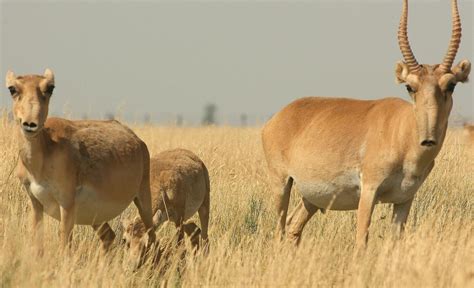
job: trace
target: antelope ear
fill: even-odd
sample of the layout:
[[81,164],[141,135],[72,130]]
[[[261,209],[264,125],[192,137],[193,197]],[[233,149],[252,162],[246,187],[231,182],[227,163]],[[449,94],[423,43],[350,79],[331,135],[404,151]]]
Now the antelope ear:
[[452,70],[452,71],[455,76],[457,81],[463,83],[468,81],[469,73],[470,75],[471,66],[471,62],[468,60],[461,60]]
[[7,88],[15,85],[16,76],[13,71],[9,70],[6,75],[5,82],[6,80],[6,86]]
[[52,84],[54,84],[54,74],[52,70],[48,68],[44,71],[44,75],[43,76]]
[[398,61],[395,68],[396,81],[398,84],[405,83],[408,75],[409,74],[409,70],[407,64],[401,61]]

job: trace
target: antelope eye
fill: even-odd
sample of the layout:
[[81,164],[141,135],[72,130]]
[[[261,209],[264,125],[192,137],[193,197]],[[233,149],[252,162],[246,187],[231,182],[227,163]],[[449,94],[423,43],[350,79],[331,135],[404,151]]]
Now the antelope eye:
[[11,95],[14,96],[17,92],[16,88],[12,86],[8,87],[9,90]]
[[456,84],[451,82],[451,83],[448,84],[446,91],[451,92],[453,92],[455,88]]
[[48,94],[52,94],[54,90],[55,86],[53,85],[48,85],[45,92]]
[[409,93],[411,93],[415,92],[413,88],[409,85],[406,85],[406,88]]

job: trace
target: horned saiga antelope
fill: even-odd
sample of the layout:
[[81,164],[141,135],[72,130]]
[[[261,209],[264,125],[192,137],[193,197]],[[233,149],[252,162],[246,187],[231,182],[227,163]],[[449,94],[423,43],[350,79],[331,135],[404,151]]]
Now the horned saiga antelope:
[[[48,118],[48,107],[55,85],[53,72],[47,68],[43,75],[16,76],[10,70],[6,76],[6,85],[12,95],[14,118],[18,126],[19,154],[17,173],[31,200],[33,211],[33,230],[36,231],[43,218],[43,212],[60,221],[60,235],[63,246],[70,241],[74,224],[91,225],[102,241],[102,247],[107,251],[115,236],[107,222],[119,214],[134,200],[146,228],[152,228],[152,217],[149,178],[149,153],[146,145],[128,128],[116,121],[71,121],[59,118]],[[154,240],[154,232],[149,229],[149,238]]]
[[[357,227],[356,246],[360,248],[366,245],[371,216],[376,203],[393,203],[393,221],[397,230],[401,231],[406,221],[415,194],[434,166],[434,160],[442,147],[453,102],[453,92],[457,83],[467,81],[471,66],[467,59],[452,67],[461,39],[461,24],[456,0],[452,0],[452,35],[447,54],[441,64],[432,65],[418,64],[408,42],[407,28],[408,2],[404,0],[398,34],[399,46],[405,60],[396,64],[395,72],[397,82],[405,84],[412,101],[408,102],[397,98],[388,98],[371,101],[337,98],[310,97],[297,100],[288,105],[270,119],[262,131],[263,146],[274,191],[277,195],[278,229],[281,236],[285,235],[285,225],[288,225],[288,238],[298,243],[305,224],[318,210],[328,209],[337,210],[357,210]],[[301,203],[287,219],[287,213],[291,187],[295,182],[302,197]]]

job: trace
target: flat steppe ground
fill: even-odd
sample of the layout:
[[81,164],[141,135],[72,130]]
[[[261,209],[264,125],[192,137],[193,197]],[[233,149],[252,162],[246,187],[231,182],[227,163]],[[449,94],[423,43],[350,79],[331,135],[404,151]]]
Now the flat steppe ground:
[[[459,129],[451,129],[433,171],[416,196],[408,221],[406,235],[400,240],[393,240],[390,224],[391,205],[376,205],[367,252],[358,258],[353,256],[356,219],[355,211],[343,212],[329,211],[325,214],[317,213],[305,228],[301,245],[297,248],[276,242],[273,235],[276,219],[272,194],[267,183],[266,165],[261,147],[260,128],[204,127],[190,128],[130,125],[147,144],[152,155],[164,150],[179,147],[190,149],[203,159],[210,171],[211,187],[210,252],[207,256],[189,253],[184,257],[177,251],[172,251],[155,268],[148,264],[135,272],[130,270],[120,241],[122,230],[119,220],[137,215],[137,209],[132,205],[121,215],[111,222],[117,236],[112,252],[104,258],[100,256],[98,239],[89,226],[75,226],[72,251],[63,254],[59,248],[59,222],[45,215],[45,242],[43,256],[38,256],[33,246],[30,223],[32,214],[29,201],[13,172],[18,154],[13,125],[3,118],[0,125],[0,287],[137,287],[160,286],[280,286],[404,287],[474,287],[474,165]],[[174,228],[172,224],[166,224],[156,232],[162,243],[173,243]],[[297,190],[292,192],[290,211],[298,203],[299,198]]]

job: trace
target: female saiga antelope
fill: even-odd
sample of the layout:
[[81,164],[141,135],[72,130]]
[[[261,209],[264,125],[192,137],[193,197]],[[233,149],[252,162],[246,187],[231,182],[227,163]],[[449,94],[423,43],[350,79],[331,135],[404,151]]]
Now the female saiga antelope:
[[[296,100],[275,115],[262,130],[263,147],[268,165],[273,188],[277,194],[277,207],[279,215],[278,231],[282,237],[285,233],[285,223],[288,227],[288,238],[298,243],[304,226],[316,211],[325,209],[342,210],[358,209],[356,246],[365,248],[372,212],[376,203],[394,203],[393,220],[398,231],[403,230],[415,193],[431,171],[444,140],[453,99],[452,95],[456,83],[467,81],[471,66],[469,60],[464,60],[451,69],[461,38],[461,25],[456,1],[452,0],[453,33],[447,54],[441,65],[419,65],[412,52],[407,38],[407,1],[405,0],[398,33],[399,45],[405,61],[396,64],[396,78],[399,83],[405,83],[413,104],[397,98],[388,98],[372,101],[363,101],[350,99],[313,97]],[[302,202],[286,220],[291,187],[295,182],[302,197]]]
[[[208,171],[204,163],[194,154],[188,150],[180,149],[175,149],[162,152],[151,158],[150,165],[150,177],[154,228],[155,230],[166,221],[172,221],[178,229],[178,238],[180,241],[183,237],[183,232],[190,236],[193,245],[197,247],[199,242],[198,236],[201,235],[205,249],[207,249],[208,235],[208,227],[210,207],[210,184]],[[141,220],[137,218],[132,221],[122,221],[125,228],[124,237],[126,244],[130,246],[132,253],[136,254],[136,259],[140,259],[143,254],[143,236],[146,230]],[[192,222],[182,223],[192,217],[198,211],[202,230],[201,230]]]
[[469,145],[474,146],[474,125],[472,124],[464,123],[463,130],[463,132],[466,144]]
[[465,122],[463,129],[465,148],[468,154],[467,154],[469,158],[468,160],[470,161],[474,161],[474,125],[466,123]]
[[[57,118],[47,118],[50,99],[54,88],[54,76],[52,71],[47,69],[43,76],[38,75],[16,76],[10,70],[6,75],[6,84],[13,98],[13,112],[15,120],[19,124],[18,135],[20,146],[17,173],[31,200],[34,216],[33,226],[35,231],[42,220],[43,212],[60,221],[60,234],[63,245],[70,241],[74,224],[91,225],[101,239],[103,248],[107,251],[115,236],[107,222],[121,213],[133,200],[146,227],[152,228],[151,200],[149,182],[149,153],[145,144],[128,128],[115,121],[73,121]],[[155,234],[150,229],[149,235],[152,240]]]

